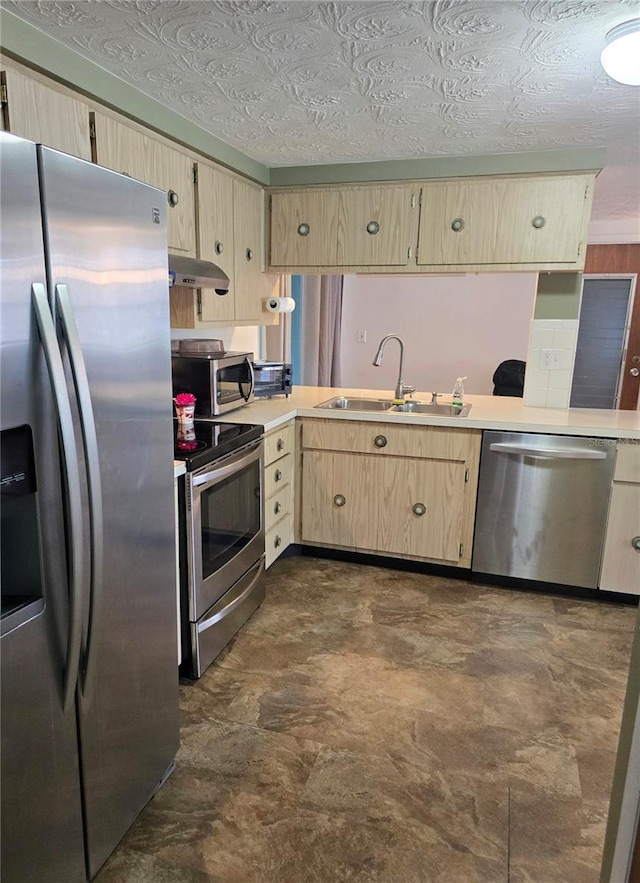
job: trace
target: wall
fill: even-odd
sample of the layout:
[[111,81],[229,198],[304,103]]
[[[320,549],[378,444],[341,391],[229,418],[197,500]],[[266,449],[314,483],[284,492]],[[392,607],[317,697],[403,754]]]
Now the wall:
[[[341,344],[342,386],[369,389],[394,389],[397,381],[399,360],[397,343],[391,341],[386,348],[381,367],[371,366],[380,340],[386,333],[398,333],[405,342],[404,382],[417,387],[420,392],[450,392],[457,375],[468,375],[464,390],[470,394],[493,394],[492,376],[498,364],[507,359],[526,359],[530,327],[536,290],[536,274],[471,274],[450,276],[392,277],[345,276]],[[358,343],[358,331],[366,331],[367,343]]]

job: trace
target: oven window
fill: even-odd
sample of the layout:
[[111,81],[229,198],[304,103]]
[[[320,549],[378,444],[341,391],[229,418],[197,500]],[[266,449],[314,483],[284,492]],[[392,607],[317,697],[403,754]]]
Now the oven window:
[[256,535],[261,529],[260,471],[260,461],[257,460],[238,472],[231,475],[202,493],[200,498],[202,561],[202,579],[204,580],[237,555]]
[[250,395],[251,389],[251,379],[249,362],[245,359],[241,364],[220,367],[217,371],[216,383],[217,399],[220,403],[237,401],[240,396],[245,399]]

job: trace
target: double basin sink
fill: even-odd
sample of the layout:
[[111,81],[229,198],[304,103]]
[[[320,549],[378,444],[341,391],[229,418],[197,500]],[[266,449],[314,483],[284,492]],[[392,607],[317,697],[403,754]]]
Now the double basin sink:
[[394,404],[393,399],[363,398],[353,398],[338,396],[314,407],[319,409],[338,410],[360,412],[372,412],[409,413],[444,416],[445,417],[466,417],[472,407],[469,403],[461,406],[456,406],[450,403],[438,403],[418,401],[406,401],[402,404]]

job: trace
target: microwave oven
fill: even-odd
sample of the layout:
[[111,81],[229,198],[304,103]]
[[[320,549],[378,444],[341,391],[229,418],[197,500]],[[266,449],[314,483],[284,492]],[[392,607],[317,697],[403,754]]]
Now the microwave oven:
[[172,354],[172,376],[174,397],[180,393],[191,393],[196,397],[195,417],[215,417],[253,401],[254,391],[253,353],[222,352],[224,353],[179,355]]

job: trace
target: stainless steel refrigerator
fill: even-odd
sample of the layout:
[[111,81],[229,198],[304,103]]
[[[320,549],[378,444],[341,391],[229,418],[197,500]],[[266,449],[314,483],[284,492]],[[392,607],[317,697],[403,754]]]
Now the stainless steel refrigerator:
[[172,768],[179,741],[176,631],[172,415],[165,195],[154,188],[58,152],[0,133],[1,288],[0,299],[0,407],[2,606],[0,646],[1,710],[1,878],[4,883],[51,881],[71,883],[93,877]]

